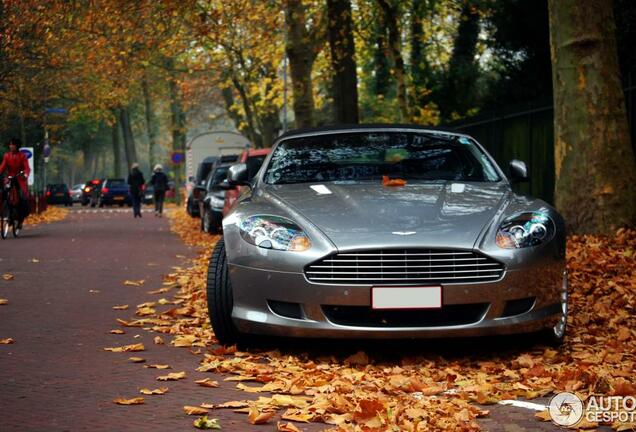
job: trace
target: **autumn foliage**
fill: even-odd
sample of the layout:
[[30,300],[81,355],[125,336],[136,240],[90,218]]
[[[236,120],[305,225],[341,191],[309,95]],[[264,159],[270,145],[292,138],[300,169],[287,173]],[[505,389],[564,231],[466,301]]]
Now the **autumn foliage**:
[[[410,348],[403,353],[387,352],[383,346],[368,344],[369,350],[344,353],[337,348],[326,348],[316,351],[314,342],[304,341],[293,346],[280,340],[283,349],[241,351],[234,347],[218,346],[208,320],[205,293],[208,255],[217,238],[200,236],[198,228],[184,212],[180,210],[171,214],[173,230],[178,231],[187,243],[202,246],[201,251],[188,268],[179,268],[165,278],[164,287],[153,292],[162,296],[173,295],[140,306],[156,308],[156,313],[125,324],[143,326],[172,338],[170,344],[203,354],[197,371],[222,373],[246,395],[241,400],[223,403],[203,403],[200,407],[207,410],[230,409],[247,414],[246,421],[254,424],[268,422],[278,415],[284,421],[325,423],[335,431],[367,431],[396,430],[405,431],[438,430],[472,431],[481,429],[476,419],[489,413],[483,406],[507,399],[532,399],[565,390],[581,394],[636,395],[635,369],[636,323],[634,312],[636,305],[636,230],[620,230],[613,237],[577,236],[568,239],[568,268],[571,291],[569,329],[565,344],[560,350],[525,342],[508,346],[492,345],[487,350],[459,345],[450,350],[438,343],[433,351],[423,342],[421,350]],[[613,428],[620,429],[631,425],[614,423]]]

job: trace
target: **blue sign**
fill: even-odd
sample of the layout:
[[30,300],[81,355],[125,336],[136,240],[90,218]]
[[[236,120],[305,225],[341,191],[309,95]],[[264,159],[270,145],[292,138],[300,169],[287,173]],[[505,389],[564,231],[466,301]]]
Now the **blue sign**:
[[171,159],[174,164],[179,164],[184,162],[185,158],[185,154],[182,152],[175,152],[173,153],[172,154]]
[[65,108],[59,107],[46,107],[44,111],[48,114],[67,114],[68,112],[69,111]]
[[30,150],[26,149],[22,148],[24,149],[20,149],[20,152],[26,155],[27,157],[27,159],[31,159],[33,155],[33,154]]

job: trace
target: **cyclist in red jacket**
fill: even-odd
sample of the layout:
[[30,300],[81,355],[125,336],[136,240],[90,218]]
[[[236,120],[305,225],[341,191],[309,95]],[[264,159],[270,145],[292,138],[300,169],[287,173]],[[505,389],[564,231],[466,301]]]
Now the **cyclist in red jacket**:
[[21,189],[22,195],[21,199],[26,200],[28,197],[28,188],[27,177],[29,176],[30,170],[27,156],[18,150],[22,142],[17,138],[13,138],[8,142],[9,151],[4,154],[0,167],[0,177],[3,173],[9,176],[13,176],[17,179]]

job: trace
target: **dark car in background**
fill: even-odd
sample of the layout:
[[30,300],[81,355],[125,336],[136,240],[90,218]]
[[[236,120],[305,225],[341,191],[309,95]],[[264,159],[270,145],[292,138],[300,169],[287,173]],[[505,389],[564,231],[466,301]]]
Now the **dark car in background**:
[[149,184],[146,184],[144,189],[142,202],[145,204],[150,205],[148,204],[153,204],[154,200],[154,187],[152,184],[148,183]]
[[197,173],[193,181],[193,187],[187,201],[187,211],[190,216],[195,217],[199,217],[200,215],[199,200],[203,198],[202,193],[205,183],[206,178],[212,169],[215,163],[230,163],[237,162],[239,158],[239,154],[226,154],[226,155],[206,157],[197,169]]
[[98,179],[94,179],[86,182],[83,188],[81,199],[81,205],[85,206],[89,205],[94,208],[97,204],[99,193],[101,188],[102,180]]
[[200,188],[200,193],[203,198],[199,200],[199,211],[201,219],[201,230],[208,233],[215,234],[219,232],[223,216],[222,214],[226,191],[221,185],[226,180],[229,167],[234,163],[228,162],[226,163],[216,163],[206,179],[204,186]]
[[129,191],[129,187],[125,179],[118,178],[116,179],[105,179],[102,184],[98,199],[98,206],[102,207],[106,205],[119,205],[120,207],[126,205],[133,205]]
[[[238,160],[238,162],[246,165],[248,174],[248,181],[254,178],[258,172],[270,151],[269,147],[268,149],[247,149],[243,151]],[[225,195],[225,200],[223,210],[223,215],[226,215],[230,210],[235,202],[236,202],[245,186],[236,186],[227,191]]]
[[54,204],[69,206],[72,206],[73,202],[71,196],[69,188],[66,184],[49,184],[47,188],[45,195],[47,204],[51,205]]

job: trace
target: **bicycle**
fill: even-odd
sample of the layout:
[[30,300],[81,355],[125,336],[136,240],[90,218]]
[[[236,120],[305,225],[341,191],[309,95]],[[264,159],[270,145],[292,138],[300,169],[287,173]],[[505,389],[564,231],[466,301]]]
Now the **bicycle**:
[[21,202],[19,185],[16,177],[12,176],[6,176],[2,185],[2,195],[3,195],[1,212],[0,217],[0,237],[5,240],[11,227],[13,235],[16,239],[18,237],[22,228],[23,219],[20,213],[20,208]]

